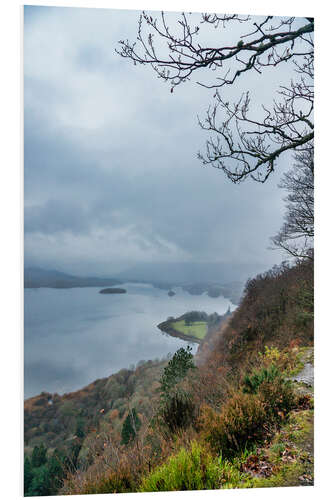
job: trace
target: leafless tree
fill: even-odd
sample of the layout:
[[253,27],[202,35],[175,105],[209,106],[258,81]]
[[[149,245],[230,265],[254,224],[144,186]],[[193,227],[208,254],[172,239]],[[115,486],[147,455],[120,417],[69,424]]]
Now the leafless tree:
[[[171,93],[179,85],[189,81],[195,73],[207,75],[208,69],[213,80],[209,83],[202,80],[195,82],[209,89],[215,89],[214,102],[208,109],[204,119],[199,119],[199,124],[209,135],[204,153],[199,152],[198,157],[204,164],[223,170],[230,180],[236,183],[249,177],[263,184],[273,171],[278,157],[287,150],[302,152],[314,136],[313,113],[313,75],[314,47],[313,40],[314,18],[301,18],[268,16],[264,18],[234,15],[202,14],[199,22],[192,22],[191,14],[180,13],[177,23],[168,22],[166,13],[162,12],[158,18],[143,11],[139,19],[136,42],[121,39],[118,53],[136,64],[150,65],[158,76],[171,85]],[[280,86],[270,109],[262,104],[261,118],[256,112],[254,118],[250,113],[250,94],[246,90],[235,102],[229,103],[223,95],[225,87],[232,85],[250,72],[256,72],[259,76],[270,67],[278,68],[289,62],[294,77],[287,86]],[[225,41],[225,31],[229,28],[228,37],[231,43],[213,46],[204,42],[208,30],[219,30]],[[244,34],[232,41],[235,36],[234,24],[244,25]]]
[[283,225],[277,235],[271,238],[275,248],[283,249],[290,256],[298,258],[308,258],[313,259],[314,218],[314,162],[313,145],[310,144],[307,149],[295,154],[295,164],[293,169],[285,173],[279,186],[280,187],[287,190],[288,194],[285,200],[287,202]]

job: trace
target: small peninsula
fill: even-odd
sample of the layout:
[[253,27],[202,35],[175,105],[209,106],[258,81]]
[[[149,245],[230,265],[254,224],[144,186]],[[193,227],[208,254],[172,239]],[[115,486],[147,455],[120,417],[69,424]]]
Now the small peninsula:
[[221,316],[215,313],[209,315],[204,312],[194,311],[188,312],[177,318],[171,317],[156,326],[163,332],[175,337],[188,341],[200,344],[211,330],[217,328],[226,317],[231,314],[229,308],[225,315]]
[[99,291],[100,294],[122,294],[127,293],[127,290],[126,290],[122,288],[106,288]]

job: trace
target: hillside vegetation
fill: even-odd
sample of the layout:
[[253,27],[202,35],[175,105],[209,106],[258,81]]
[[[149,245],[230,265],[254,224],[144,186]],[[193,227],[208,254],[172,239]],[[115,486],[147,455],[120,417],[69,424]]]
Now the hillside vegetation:
[[241,304],[228,320],[202,342],[194,358],[190,348],[179,350],[170,360],[142,362],[133,370],[123,370],[108,378],[96,381],[80,391],[62,396],[44,393],[25,402],[25,444],[26,464],[25,495],[51,494],[75,494],[284,486],[313,484],[313,387],[304,384],[301,374],[304,366],[313,364],[313,263],[308,259],[291,266],[284,264],[247,282]]

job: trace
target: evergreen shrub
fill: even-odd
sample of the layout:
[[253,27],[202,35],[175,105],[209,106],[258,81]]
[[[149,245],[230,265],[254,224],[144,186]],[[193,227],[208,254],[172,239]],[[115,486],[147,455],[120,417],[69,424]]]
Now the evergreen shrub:
[[140,491],[145,492],[194,490],[215,489],[219,488],[220,482],[219,480],[220,476],[218,459],[211,456],[211,454],[195,441],[192,441],[190,451],[183,448],[175,455],[170,457],[164,464],[158,467],[142,480]]

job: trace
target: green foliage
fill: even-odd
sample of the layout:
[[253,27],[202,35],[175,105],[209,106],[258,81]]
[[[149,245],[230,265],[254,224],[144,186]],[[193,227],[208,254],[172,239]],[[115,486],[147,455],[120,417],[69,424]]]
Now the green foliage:
[[28,492],[30,488],[33,477],[33,471],[29,457],[26,456],[24,460],[24,494],[26,495]]
[[31,461],[31,465],[33,468],[37,468],[43,465],[47,462],[47,450],[43,443],[39,446],[35,446],[32,453]]
[[133,440],[136,436],[141,426],[141,422],[138,416],[135,408],[131,409],[133,410],[130,410],[125,420],[123,425],[121,434],[122,436],[122,441],[121,443],[126,445]]
[[85,423],[83,418],[82,417],[78,417],[77,420],[76,435],[79,439],[83,439],[85,436]]
[[279,376],[279,371],[273,363],[269,368],[263,368],[259,371],[255,371],[251,374],[244,377],[244,384],[243,393],[256,394],[260,385],[264,382],[273,382],[275,378]]
[[258,394],[261,399],[264,403],[266,408],[267,418],[268,423],[273,422],[281,422],[285,417],[296,405],[296,397],[290,381],[285,381],[281,376],[271,381],[264,381],[260,386]]
[[60,451],[56,449],[51,456],[48,461],[48,469],[50,477],[50,494],[56,494],[62,485],[65,474],[65,456]]
[[160,381],[161,387],[161,396],[159,413],[160,421],[171,433],[173,433],[190,425],[194,418],[195,408],[191,395],[180,386],[180,382],[184,379],[189,370],[195,368],[193,361],[193,356],[191,352],[191,348],[187,345],[187,349],[181,348],[176,352],[165,368]]
[[214,459],[201,445],[194,441],[188,451],[183,448],[175,455],[170,457],[165,464],[157,468],[151,473],[143,479],[140,489],[143,492],[196,490],[213,489],[219,488],[219,480],[220,476],[218,463],[217,459]]
[[246,450],[238,455],[231,460],[225,459],[220,455],[219,459],[219,463],[221,478],[222,489],[226,489],[239,488],[246,482],[248,478],[248,474],[243,472],[242,464],[247,460],[253,450],[251,448]]
[[178,320],[171,323],[171,327],[175,330],[183,334],[188,335],[192,337],[195,337],[201,340],[206,336],[207,332],[207,323],[202,321],[197,321],[193,322],[188,319],[183,320]]
[[42,465],[34,470],[34,473],[29,490],[28,491],[27,496],[46,496],[50,494],[50,474],[47,465]]
[[77,438],[75,439],[74,439],[69,450],[68,456],[67,456],[66,460],[66,464],[68,468],[68,469],[73,471],[77,469],[78,466],[79,456],[82,446],[82,440],[81,440]]
[[184,429],[190,426],[195,421],[196,408],[192,396],[183,390],[179,389],[177,390],[173,390],[169,397],[164,400],[160,410],[160,415],[163,423],[171,433],[175,433],[180,429]]
[[160,381],[161,385],[161,391],[165,395],[179,382],[185,377],[189,369],[194,369],[193,356],[191,352],[191,347],[188,345],[186,349],[180,348],[174,355],[165,368],[162,376]]
[[[66,473],[66,469],[70,460],[62,453],[56,449],[48,459],[46,453],[47,450],[43,443],[39,447],[35,447],[32,454],[31,461],[27,455],[24,461],[24,496],[40,496],[53,495],[57,493],[62,485]],[[65,464],[66,460],[68,461],[67,466]]]
[[309,287],[307,283],[304,282],[298,293],[296,297],[296,302],[298,310],[296,316],[296,324],[301,328],[305,328],[309,325],[313,324],[314,316],[314,293],[313,288]]

